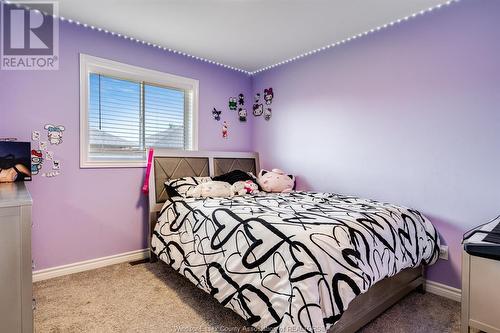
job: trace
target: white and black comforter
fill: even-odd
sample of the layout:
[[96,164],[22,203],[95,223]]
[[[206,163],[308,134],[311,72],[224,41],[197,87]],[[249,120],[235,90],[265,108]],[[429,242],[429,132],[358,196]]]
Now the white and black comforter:
[[269,331],[292,332],[300,331],[323,332],[338,320],[354,298],[385,277],[392,276],[406,268],[433,263],[438,257],[439,239],[436,231],[430,222],[417,211],[385,203],[326,193],[296,192],[285,194],[264,194],[231,198],[177,199],[166,202],[154,231],[151,247],[158,256],[224,305],[234,310],[256,328]]

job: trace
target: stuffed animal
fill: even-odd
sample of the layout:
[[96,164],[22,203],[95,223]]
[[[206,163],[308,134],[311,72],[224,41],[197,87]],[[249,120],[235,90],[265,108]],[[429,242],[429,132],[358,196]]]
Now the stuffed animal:
[[282,170],[278,169],[273,169],[270,171],[262,169],[259,174],[257,180],[262,189],[266,192],[282,193],[286,192],[290,192],[294,189],[295,183],[295,178],[293,175],[289,175],[285,174]]
[[233,184],[231,188],[232,188],[232,192],[237,195],[254,194],[256,194],[260,192],[257,184],[250,180],[246,180],[248,181],[238,181]]
[[232,197],[233,195],[232,187],[229,183],[220,181],[210,181],[208,182],[202,183],[193,188],[188,190],[187,195],[189,197],[200,198],[200,197],[204,198],[209,197]]

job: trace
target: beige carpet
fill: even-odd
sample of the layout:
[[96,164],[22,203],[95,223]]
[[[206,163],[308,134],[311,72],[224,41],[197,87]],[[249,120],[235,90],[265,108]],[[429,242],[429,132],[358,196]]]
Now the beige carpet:
[[[37,302],[37,308],[35,312],[35,332],[208,332],[234,332],[251,331],[240,317],[230,310],[223,307],[208,295],[194,286],[186,279],[163,264],[158,263],[152,264],[147,263],[134,266],[122,264],[35,283],[34,292]],[[459,332],[459,304],[455,302],[430,294],[423,295],[412,293],[362,330],[363,333],[380,332]]]

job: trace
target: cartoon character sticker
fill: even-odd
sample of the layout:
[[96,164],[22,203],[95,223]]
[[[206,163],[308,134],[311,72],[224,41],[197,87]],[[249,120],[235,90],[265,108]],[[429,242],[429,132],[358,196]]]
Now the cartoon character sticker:
[[230,97],[229,100],[228,105],[230,110],[235,111],[237,109],[237,105],[236,98],[234,97]]
[[53,160],[54,158],[54,152],[50,151],[46,151],[45,156],[46,159],[49,160]]
[[60,171],[59,171],[55,170],[57,171],[53,171],[47,172],[42,174],[42,176],[51,178],[59,175],[60,173]]
[[43,151],[46,151],[48,147],[48,146],[47,142],[43,141],[39,141],[39,149]]
[[262,115],[264,110],[263,105],[262,103],[255,103],[257,104],[253,104],[253,115],[256,116],[260,116]]
[[227,139],[228,137],[228,125],[226,121],[224,121],[222,127],[222,138]]
[[55,170],[60,170],[61,164],[59,160],[53,160],[52,163],[53,161],[52,169]]
[[258,104],[260,101],[261,94],[260,93],[256,93],[254,98],[255,102],[255,104]]
[[48,131],[48,138],[51,145],[58,145],[62,143],[63,142],[62,137],[65,127],[60,125],[54,125],[48,124],[43,127]]
[[39,141],[40,137],[41,136],[39,131],[33,131],[32,134],[32,140],[35,141]]
[[44,159],[43,158],[43,154],[41,150],[37,150],[33,149],[32,151],[31,149],[31,171],[32,175],[37,175],[42,167]]
[[216,121],[220,121],[221,118],[220,117],[222,111],[218,110],[214,107],[212,111],[212,115],[213,117]]
[[269,121],[271,119],[272,113],[272,109],[270,108],[266,108],[264,112],[264,116],[265,120]]
[[273,88],[267,88],[269,89],[264,89],[264,98],[266,105],[271,105],[274,97]]
[[238,96],[238,105],[243,106],[244,104],[244,94],[242,93],[241,92]]
[[238,113],[240,123],[241,122],[246,122],[247,118],[246,120],[247,114],[247,110],[243,108],[239,108]]

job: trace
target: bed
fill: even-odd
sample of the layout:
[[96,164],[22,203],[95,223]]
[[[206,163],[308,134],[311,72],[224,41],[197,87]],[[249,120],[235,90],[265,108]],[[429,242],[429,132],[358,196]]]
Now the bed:
[[439,238],[432,224],[417,211],[386,203],[329,193],[301,192],[237,196],[232,198],[169,198],[163,184],[170,179],[193,176],[216,176],[237,169],[256,174],[259,170],[259,159],[257,153],[196,152],[156,150],[150,180],[150,247],[151,259],[165,262],[220,302],[246,319],[249,324],[262,331],[283,332],[355,332],[414,289],[424,290],[423,266],[435,262],[439,254]]

